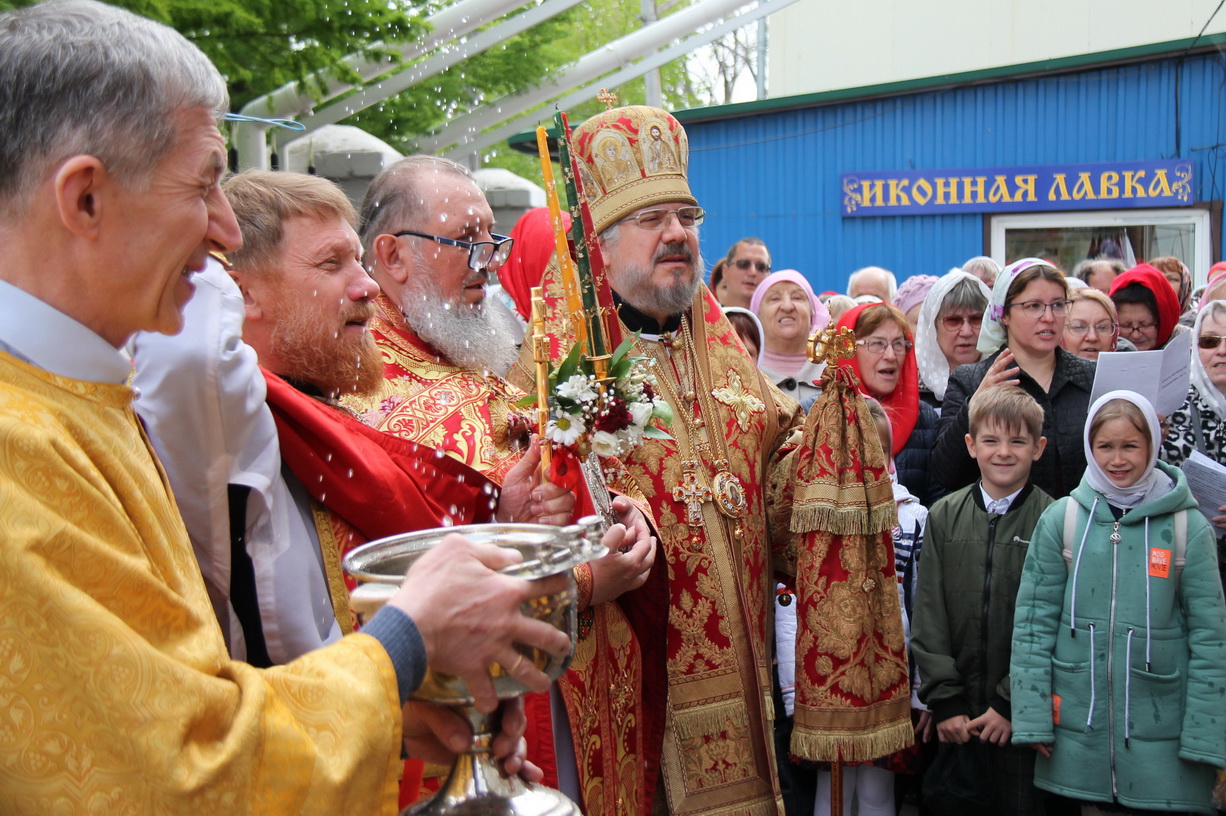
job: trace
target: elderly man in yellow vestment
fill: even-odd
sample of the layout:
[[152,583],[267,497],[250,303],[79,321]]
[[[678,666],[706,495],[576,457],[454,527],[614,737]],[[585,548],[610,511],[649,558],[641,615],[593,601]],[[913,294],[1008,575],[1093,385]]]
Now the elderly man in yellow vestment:
[[[520,605],[543,590],[492,571],[515,558],[456,537],[416,564],[401,590],[363,632],[269,670],[230,660],[180,516],[132,406],[131,363],[120,350],[136,331],[176,332],[208,252],[235,249],[241,240],[235,218],[219,187],[227,152],[216,123],[229,104],[222,78],[199,50],[168,28],[91,0],[64,0],[0,14],[0,230],[7,252],[0,279],[0,705],[0,813],[12,814],[85,813],[393,813],[402,750],[437,757],[468,742],[467,727],[451,713],[405,702],[429,664],[477,680],[517,641],[565,654],[567,636],[519,615]],[[511,755],[518,728],[505,722],[500,754]],[[543,689],[547,677],[523,677]]]
[[[371,275],[381,288],[371,329],[383,357],[382,385],[368,394],[351,394],[343,401],[376,428],[446,454],[500,484],[524,456],[530,424],[526,411],[515,404],[525,393],[501,377],[517,356],[510,318],[486,301],[486,282],[506,259],[510,240],[494,232],[493,211],[468,170],[453,161],[429,156],[410,156],[386,168],[371,184],[361,210],[362,236]],[[551,729],[547,700],[529,699],[529,757],[546,770],[546,783],[558,785],[583,803],[589,816],[634,812],[644,793],[637,762],[644,737],[638,645],[625,618],[634,617],[635,593],[623,594],[642,585],[653,562],[655,547],[642,514],[623,497],[616,497],[613,507],[632,529],[625,553],[614,547],[608,556],[576,570],[583,635],[571,669],[558,684],[570,727],[562,727],[561,706],[557,706],[558,725]],[[615,675],[626,679],[623,694],[609,694]],[[563,738],[553,756],[555,733]]]
[[[670,440],[649,439],[629,456],[627,467],[653,509],[668,570],[655,569],[644,588],[655,599],[654,618],[666,633],[665,684],[645,691],[665,722],[662,740],[646,746],[643,761],[654,795],[651,813],[771,815],[782,812],[772,740],[770,638],[767,625],[776,552],[784,546],[791,505],[769,489],[790,481],[789,436],[801,423],[798,405],[763,379],[703,281],[697,229],[704,217],[687,183],[688,141],[682,126],[664,110],[638,106],[604,111],[578,127],[571,138],[583,177],[596,185],[585,190],[626,335],[639,332],[633,353],[654,359],[658,390],[674,409]],[[631,172],[611,183],[596,171],[601,146],[611,133],[631,144],[634,157],[657,125],[680,165],[641,163]],[[551,333],[565,350],[574,343],[563,290],[553,271],[544,278]],[[527,388],[534,369],[530,353],[524,353],[509,378]]]

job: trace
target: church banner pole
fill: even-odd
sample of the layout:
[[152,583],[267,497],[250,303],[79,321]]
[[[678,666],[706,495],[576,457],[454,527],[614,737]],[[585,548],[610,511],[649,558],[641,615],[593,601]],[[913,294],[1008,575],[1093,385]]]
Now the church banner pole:
[[547,132],[545,126],[539,126],[536,131],[537,142],[547,202],[553,231],[560,278],[562,282],[566,300],[567,308],[577,343],[586,351],[588,329],[576,269],[571,257],[564,224],[562,218],[560,203],[550,155],[548,148]]
[[570,144],[570,131],[567,115],[560,111],[555,115],[555,123],[558,130],[559,157],[572,215],[572,235],[574,239],[577,271],[584,308],[588,321],[589,346],[588,355],[600,380],[605,380],[612,350],[621,343],[621,333],[612,298],[612,289],[608,282],[591,211],[585,194],[583,178]]

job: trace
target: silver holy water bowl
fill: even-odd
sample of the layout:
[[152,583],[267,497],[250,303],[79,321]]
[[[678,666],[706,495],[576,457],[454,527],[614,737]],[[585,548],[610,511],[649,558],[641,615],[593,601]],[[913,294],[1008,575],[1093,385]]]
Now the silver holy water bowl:
[[[455,532],[474,541],[518,549],[524,559],[500,572],[533,581],[558,574],[572,575],[572,568],[607,553],[601,541],[605,527],[597,516],[588,516],[566,527],[532,524],[487,524],[433,529],[387,537],[356,548],[344,556],[343,569],[359,582],[351,602],[359,617],[368,617],[392,596],[415,559]],[[406,808],[402,816],[580,816],[580,808],[559,791],[502,776],[489,753],[493,736],[489,716],[477,711],[464,679],[427,669],[424,681],[413,698],[456,708],[473,726],[474,740],[469,752],[458,756],[442,789],[430,799]],[[571,576],[564,592],[537,597],[522,605],[523,614],[549,623],[577,640],[577,592]],[[562,675],[571,660],[517,644],[517,651],[553,680]],[[489,669],[499,699],[512,699],[528,690],[497,663]]]

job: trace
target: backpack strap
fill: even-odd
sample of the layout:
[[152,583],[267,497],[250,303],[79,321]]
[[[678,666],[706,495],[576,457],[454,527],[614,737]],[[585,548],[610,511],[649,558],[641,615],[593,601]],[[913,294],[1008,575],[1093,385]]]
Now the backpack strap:
[[1188,510],[1184,509],[1176,512],[1174,516],[1174,538],[1173,571],[1177,583],[1186,561]]
[[1075,534],[1075,528],[1078,512],[1078,503],[1070,497],[1066,497],[1063,529],[1063,543],[1062,556],[1068,569],[1072,568],[1072,551]]

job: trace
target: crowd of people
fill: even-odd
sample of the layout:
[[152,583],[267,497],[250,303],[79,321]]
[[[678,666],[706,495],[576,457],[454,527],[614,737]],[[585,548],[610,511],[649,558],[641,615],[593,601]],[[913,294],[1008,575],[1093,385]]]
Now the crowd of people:
[[[897,285],[892,273],[875,266],[853,272],[845,292],[817,295],[798,271],[772,272],[761,279],[744,322],[741,308],[725,306],[749,353],[779,388],[812,406],[821,387],[820,368],[808,361],[789,329],[790,323],[851,328],[857,345],[851,367],[882,420],[881,443],[891,456],[899,519],[893,538],[902,612],[909,625],[919,742],[938,742],[918,760],[894,758],[856,769],[844,789],[845,805],[862,814],[893,814],[905,794],[921,800],[921,812],[1065,813],[1075,801],[1112,803],[1101,812],[1206,811],[1213,765],[1190,764],[1193,708],[1209,701],[1220,668],[1220,608],[1216,596],[1226,580],[1226,507],[1211,506],[1206,519],[1177,469],[1195,452],[1226,468],[1222,420],[1226,412],[1226,263],[1209,269],[1207,285],[1194,294],[1190,270],[1177,258],[1163,257],[1128,268],[1116,258],[1088,258],[1069,273],[1048,261],[1029,257],[1002,268],[980,256],[940,276],[916,275]],[[1161,350],[1180,333],[1194,336],[1188,394],[1181,408],[1162,418],[1145,399],[1129,391],[1113,392],[1091,405],[1097,359],[1104,352]],[[1215,580],[1178,587],[1175,598],[1156,598],[1152,580],[1124,588],[1111,575],[1158,576],[1153,564],[1120,562],[1103,527],[1160,538],[1186,582],[1190,546],[1202,548],[1194,560]],[[788,813],[828,813],[829,773],[781,757]],[[787,604],[776,605],[780,688],[788,702],[795,615]],[[982,789],[951,792],[924,775],[945,774],[954,762],[968,763],[985,782]],[[1113,747],[1112,725],[1094,728],[1095,717],[1118,725],[1131,753],[1094,767]],[[1151,642],[1177,632],[1181,647],[1156,670]],[[1167,677],[1186,703],[1177,713],[1155,707]],[[1150,743],[1166,727],[1185,742],[1163,753]],[[1212,612],[1197,625],[1186,593],[1199,593]],[[1195,530],[1172,534],[1171,520],[1190,510]],[[782,310],[772,306],[772,286],[796,290]],[[1090,579],[1078,589],[1073,561],[1083,556]],[[1218,731],[1226,708],[1206,708]],[[1155,552],[1145,537],[1128,552]],[[1119,690],[1122,709],[1101,701]],[[1126,669],[1105,669],[1113,654]],[[1126,655],[1115,653],[1120,628]],[[785,602],[794,590],[779,583]]]
[[[836,758],[848,813],[894,814],[905,778],[931,813],[1211,812],[1216,773],[1226,765],[1226,611],[1221,575],[1226,506],[1204,517],[1181,466],[1200,457],[1226,466],[1226,271],[1215,266],[1204,293],[1175,257],[1132,267],[1096,257],[1068,274],[1040,258],[999,266],[981,256],[944,275],[897,280],[880,266],[852,272],[845,293],[816,294],[802,270],[773,271],[768,246],[752,237],[734,243],[705,286],[698,236],[705,214],[688,183],[686,131],[667,111],[641,105],[610,109],[577,126],[572,139],[620,327],[653,372],[651,399],[674,418],[661,433],[600,462],[612,497],[605,557],[534,583],[504,573],[521,554],[464,537],[465,523],[566,524],[591,507],[588,492],[558,467],[545,473],[524,395],[535,391],[534,349],[522,341],[532,287],[543,288],[550,346],[567,350],[576,334],[545,214],[533,211],[505,237],[471,172],[450,160],[414,155],[388,165],[356,208],[332,181],[290,172],[227,173],[225,80],[194,45],[167,27],[94,0],[50,0],[0,14],[0,229],[8,251],[0,288],[0,813],[392,813],[426,794],[423,773],[472,745],[471,726],[455,712],[414,698],[428,670],[461,677],[497,726],[489,747],[504,774],[562,789],[588,815],[829,814]],[[861,549],[831,550],[818,578],[799,568],[793,497],[854,452],[868,486],[878,460],[893,528]],[[1188,399],[1168,418],[1130,390],[1090,399],[1098,354],[1159,348],[1189,332],[1194,342]],[[339,558],[354,545],[413,529],[457,527],[415,563],[385,607],[358,627]],[[863,448],[815,450],[813,419],[835,380],[858,388],[847,423],[868,425]],[[855,354],[830,373],[805,352],[810,333],[834,323],[854,334]],[[578,640],[522,612],[528,603],[574,586]],[[855,699],[813,701],[808,680],[837,657]],[[852,654],[861,631],[910,656],[892,663]],[[532,649],[572,660],[555,684],[523,655]],[[490,672],[506,672],[534,693],[499,701]],[[840,510],[870,518],[869,498],[842,499]],[[830,621],[801,602],[828,591]],[[905,701],[875,697],[895,672]],[[814,663],[811,632],[828,638]]]

